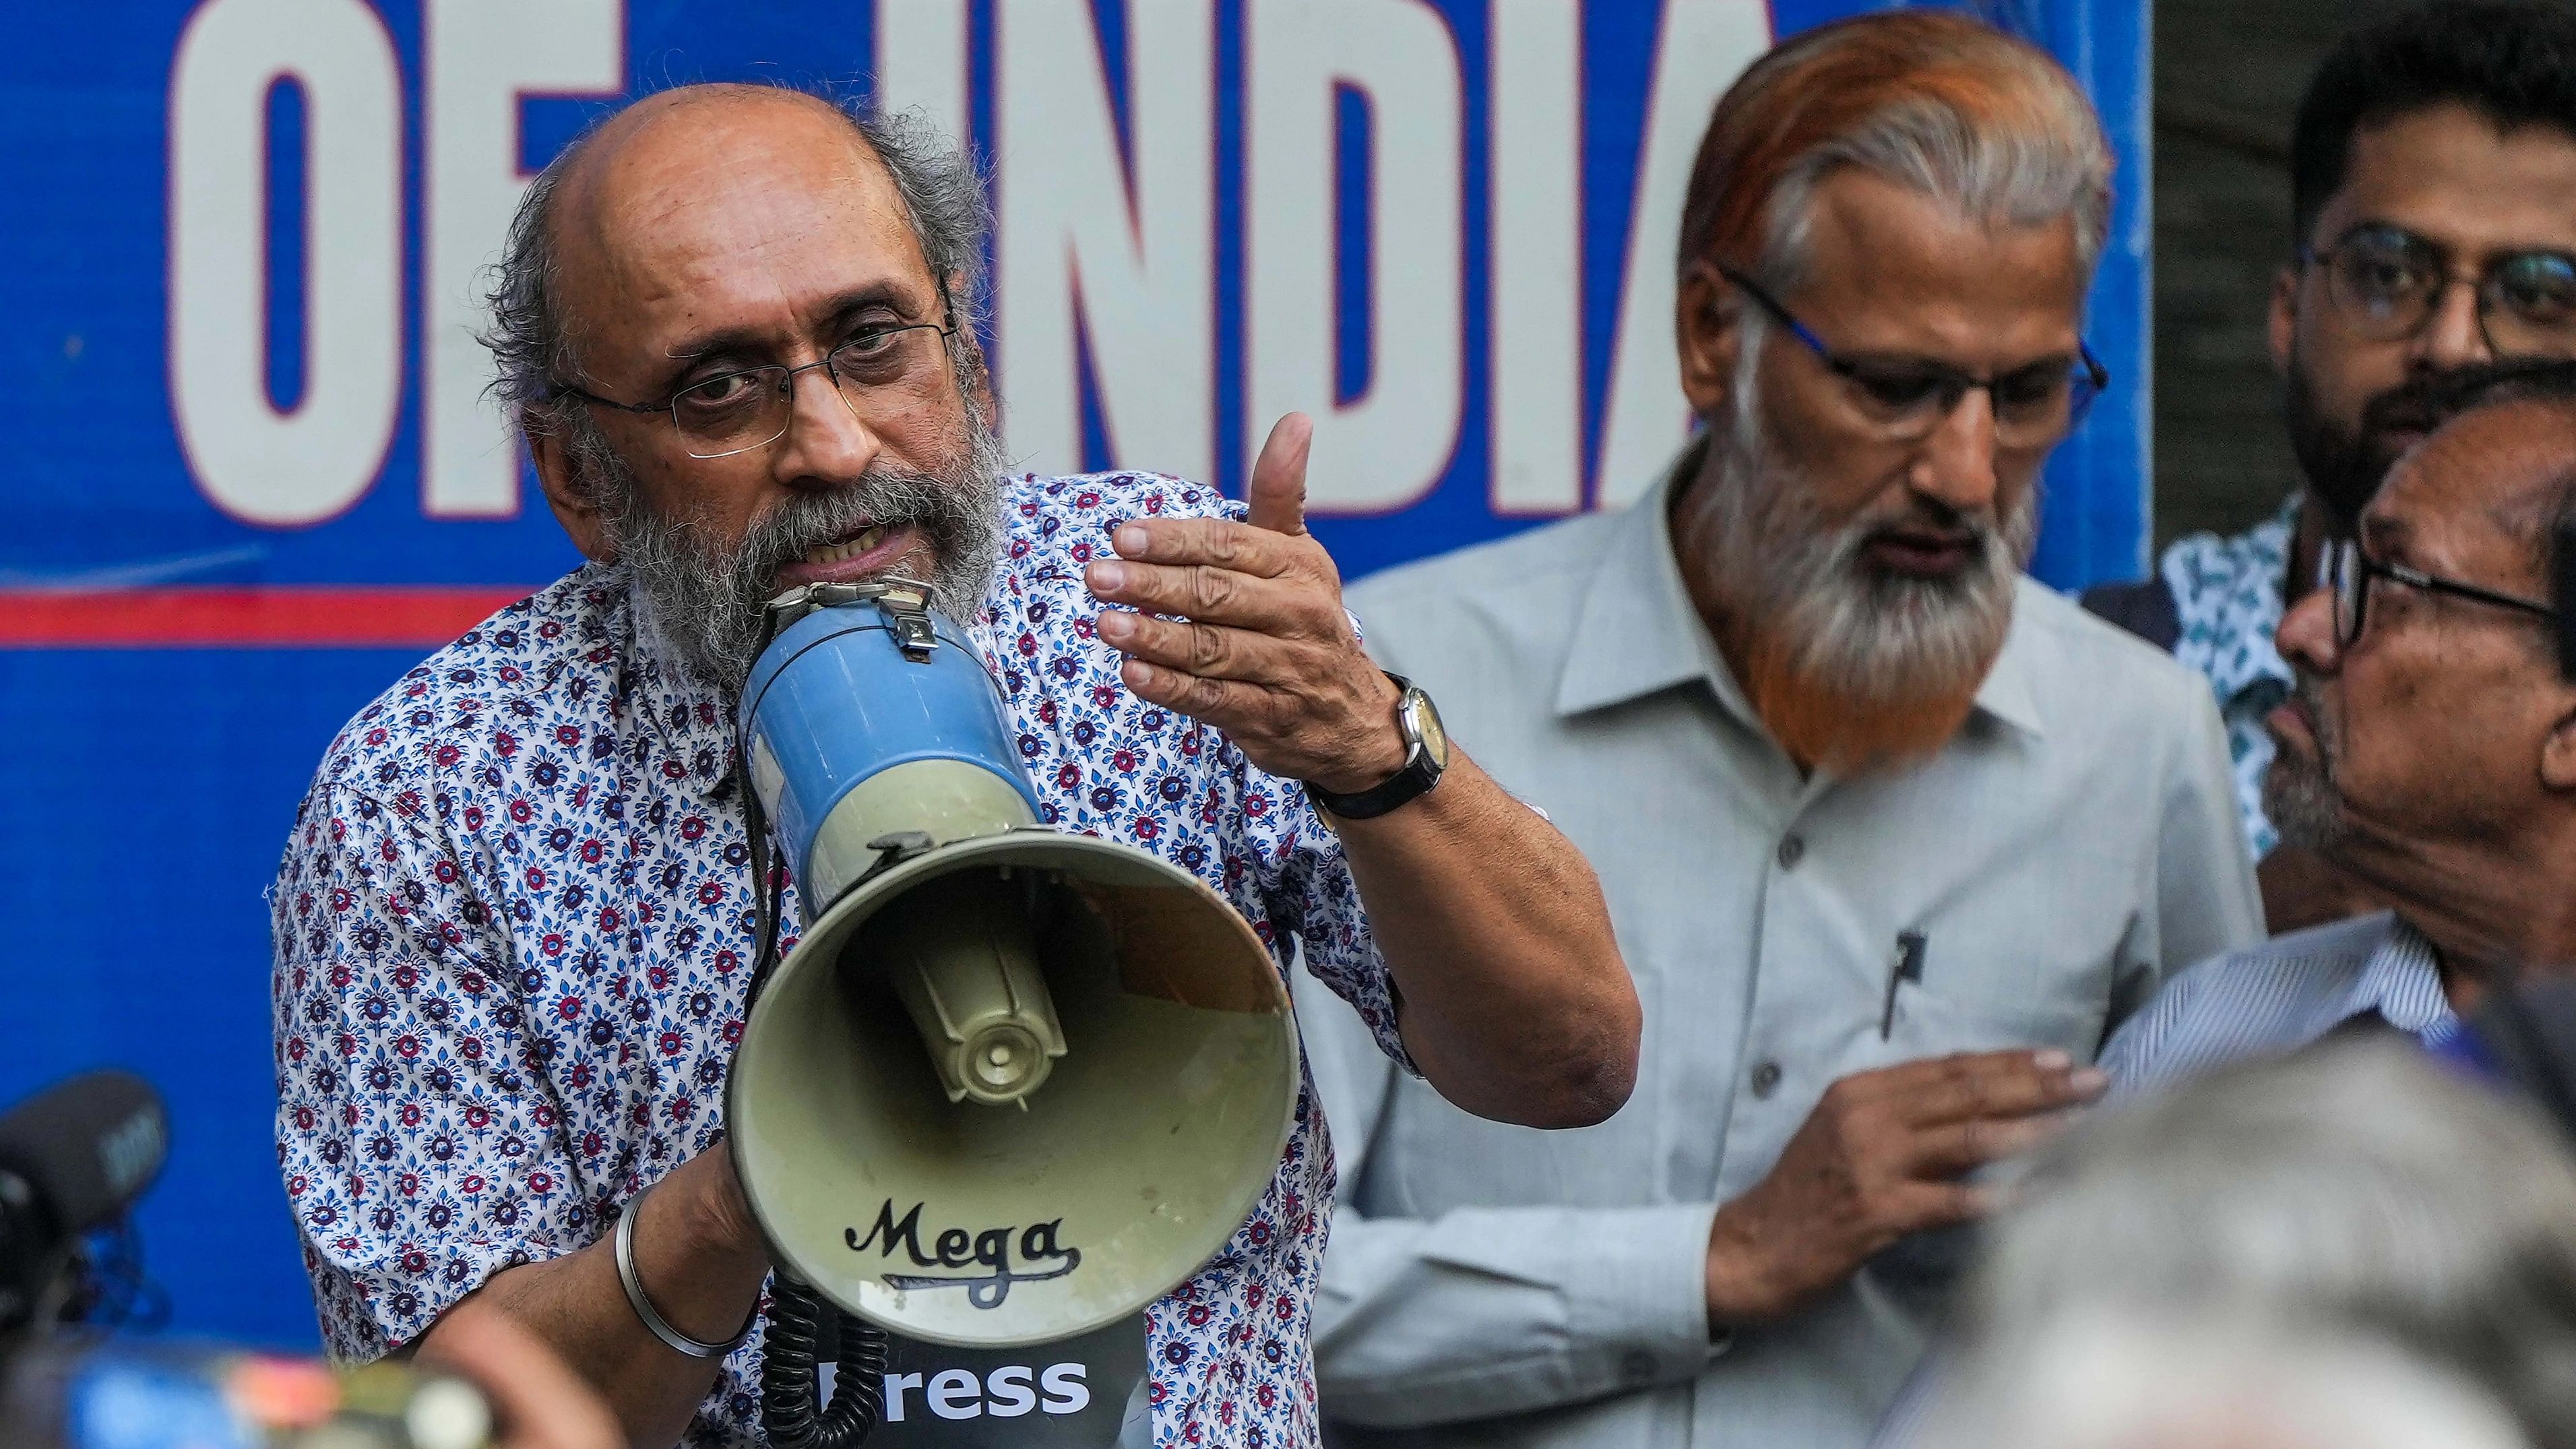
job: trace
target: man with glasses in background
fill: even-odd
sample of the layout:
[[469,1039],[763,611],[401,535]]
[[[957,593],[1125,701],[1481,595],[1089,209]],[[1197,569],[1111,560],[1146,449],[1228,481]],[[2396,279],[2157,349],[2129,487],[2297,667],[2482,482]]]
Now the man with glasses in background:
[[2285,1052],[2343,1030],[2394,1031],[2439,1043],[2483,992],[2523,971],[2576,969],[2576,672],[2576,362],[2489,364],[2416,391],[2427,438],[2400,462],[2357,519],[2355,533],[2323,544],[2325,584],[2288,608],[2277,636],[2297,682],[2268,720],[2279,747],[2264,799],[2283,836],[2364,885],[2395,909],[2313,928],[2190,968],[2116,1035],[2101,1058],[2116,1096],[2147,1090],[2229,1060]]
[[1648,1020],[1638,1092],[1608,1124],[1554,1135],[1489,1127],[1366,1058],[1366,1032],[1327,1002],[1301,1016],[1343,1168],[1316,1333],[1322,1403],[1345,1445],[1857,1445],[1911,1366],[1946,1281],[1952,1240],[1930,1235],[1985,1211],[1972,1170],[2031,1143],[2100,1085],[2089,1066],[2106,1033],[2178,967],[2262,934],[2215,711],[2196,677],[2022,576],[2042,462],[2108,380],[2081,339],[2081,305],[2109,216],[2109,153],[2081,92],[2045,54],[1963,17],[1918,10],[1849,21],[1798,36],[1752,67],[1719,104],[1696,162],[1678,248],[1680,377],[1706,430],[1641,503],[1376,577],[1352,591],[1380,660],[1439,693],[1453,728],[1505,786],[1551,814],[1597,866]]
[[2324,541],[2347,535],[2396,456],[2424,433],[2425,392],[2455,370],[2499,359],[2576,356],[2576,14],[2562,6],[2442,0],[2348,35],[2322,63],[2298,109],[2291,141],[2294,250],[2273,288],[2268,339],[2285,381],[2287,421],[2306,485],[2276,516],[2239,537],[2192,536],[2170,546],[2150,581],[2091,590],[2086,605],[2172,652],[2209,681],[2228,729],[2242,823],[2257,858],[2270,927],[2285,932],[2371,908],[2371,893],[2294,844],[2282,849],[2260,800],[2274,747],[2263,720],[2292,688],[2293,675],[2272,638],[2285,604],[2310,585]]

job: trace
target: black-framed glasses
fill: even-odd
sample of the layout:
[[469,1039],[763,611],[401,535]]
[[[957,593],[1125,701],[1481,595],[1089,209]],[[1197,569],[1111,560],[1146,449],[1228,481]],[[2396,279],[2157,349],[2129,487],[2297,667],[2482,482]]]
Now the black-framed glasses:
[[2329,541],[2319,557],[2319,586],[2332,589],[2337,649],[2348,649],[2358,642],[2367,624],[2372,581],[2386,579],[2424,592],[2445,595],[2558,622],[2561,614],[2550,605],[2370,558],[2356,539],[2344,538]]
[[947,322],[862,326],[856,334],[817,361],[796,366],[772,364],[729,371],[692,381],[649,403],[626,403],[562,384],[557,391],[595,404],[637,414],[667,412],[693,459],[725,458],[762,447],[782,437],[792,423],[796,377],[822,368],[855,416],[872,409],[909,406],[936,392],[938,379],[947,371],[946,343],[956,330],[952,313]]
[[2449,249],[2397,226],[2366,222],[2324,249],[2300,248],[2299,261],[2324,271],[2328,298],[2350,329],[2371,341],[2391,341],[2414,336],[2426,325],[2452,284],[2467,284],[2475,288],[2478,324],[2489,351],[2497,357],[2576,355],[2576,254],[2541,248],[2494,256],[2478,273],[2459,273]]
[[1980,376],[1931,359],[1870,357],[1837,353],[1760,286],[1735,269],[1721,265],[1718,272],[1807,347],[1827,369],[1846,381],[1874,430],[1887,441],[1909,443],[1930,435],[1971,391],[1986,391],[1992,405],[1998,445],[2016,449],[2051,446],[2079,424],[2109,382],[2108,371],[2081,340],[2073,367],[2055,358],[2000,374]]

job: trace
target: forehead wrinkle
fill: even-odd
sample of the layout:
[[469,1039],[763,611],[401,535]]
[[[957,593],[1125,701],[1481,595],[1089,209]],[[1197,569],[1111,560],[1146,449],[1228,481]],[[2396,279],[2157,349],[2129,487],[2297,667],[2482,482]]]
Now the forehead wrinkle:
[[[659,306],[679,296],[725,308],[775,306],[782,294],[781,268],[770,262],[782,248],[808,244],[817,233],[882,239],[875,264],[831,280],[818,303],[886,272],[926,274],[926,261],[884,165],[838,111],[814,97],[757,87],[689,87],[642,101],[585,140],[564,180],[555,226],[565,272],[567,303],[615,298],[625,305]],[[579,333],[578,305],[566,305],[566,331]],[[690,306],[680,325],[702,318],[705,308]]]
[[2556,484],[2576,468],[2576,409],[2562,403],[2525,399],[2473,409],[2437,429],[2402,460],[2369,516],[2375,537],[2412,538],[2464,566],[2492,545],[2503,545],[2516,555],[2516,571],[2537,571],[2537,558],[2528,549],[2544,519],[2554,512]]

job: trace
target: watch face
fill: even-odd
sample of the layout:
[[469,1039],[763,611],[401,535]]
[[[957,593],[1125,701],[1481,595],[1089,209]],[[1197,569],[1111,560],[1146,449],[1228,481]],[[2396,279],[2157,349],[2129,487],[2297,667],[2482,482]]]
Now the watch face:
[[1404,711],[1412,732],[1421,742],[1434,768],[1445,770],[1449,763],[1450,742],[1438,712],[1428,696],[1417,688],[1409,691],[1404,704]]

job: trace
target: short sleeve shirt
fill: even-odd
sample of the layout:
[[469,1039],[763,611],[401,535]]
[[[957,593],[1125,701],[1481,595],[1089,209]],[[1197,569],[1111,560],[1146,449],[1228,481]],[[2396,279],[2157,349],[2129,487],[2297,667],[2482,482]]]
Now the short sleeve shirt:
[[[495,615],[421,664],[358,714],[329,748],[295,822],[272,899],[279,1162],[332,1353],[367,1360],[413,1340],[446,1308],[501,1269],[582,1249],[612,1228],[621,1205],[718,1138],[727,1070],[742,1029],[756,899],[732,758],[731,698],[695,680],[657,640],[621,569],[593,564]],[[972,632],[1004,684],[1018,753],[1050,825],[1140,846],[1199,875],[1228,897],[1284,966],[1294,946],[1401,1060],[1386,973],[1337,842],[1295,783],[1265,775],[1221,733],[1138,699],[1118,681],[1119,656],[1098,641],[1082,568],[1127,518],[1240,513],[1211,489],[1154,474],[1018,479],[1006,488],[1007,552]],[[1292,1447],[1316,1442],[1308,1327],[1333,1167],[1310,1088],[1272,1184],[1223,1252],[1146,1316],[1155,1441]],[[684,1442],[696,1446],[755,1443],[761,1334],[734,1351]]]

